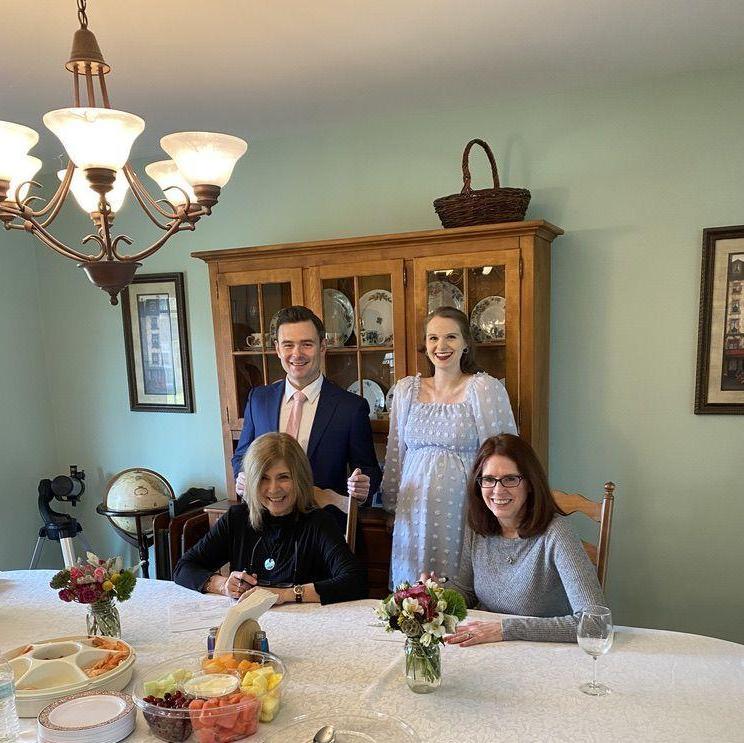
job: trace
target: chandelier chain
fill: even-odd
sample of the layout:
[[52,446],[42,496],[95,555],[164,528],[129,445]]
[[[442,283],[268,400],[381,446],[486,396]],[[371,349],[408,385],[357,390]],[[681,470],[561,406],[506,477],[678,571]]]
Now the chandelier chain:
[[77,0],[78,11],[77,13],[78,19],[82,29],[87,29],[88,25],[88,21],[86,11],[87,0]]

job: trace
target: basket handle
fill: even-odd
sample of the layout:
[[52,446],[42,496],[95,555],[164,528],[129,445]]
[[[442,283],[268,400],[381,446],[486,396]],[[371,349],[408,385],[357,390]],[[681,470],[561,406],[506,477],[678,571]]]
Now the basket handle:
[[463,153],[462,164],[463,177],[464,185],[460,194],[467,195],[472,194],[471,183],[471,176],[469,168],[469,156],[471,148],[475,144],[480,145],[484,150],[490,162],[494,185],[495,189],[500,187],[498,172],[496,162],[493,154],[488,144],[483,140],[476,138],[467,143]]

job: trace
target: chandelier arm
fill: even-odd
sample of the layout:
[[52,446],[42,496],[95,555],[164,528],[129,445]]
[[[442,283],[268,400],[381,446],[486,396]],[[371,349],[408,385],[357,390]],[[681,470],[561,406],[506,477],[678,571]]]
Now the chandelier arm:
[[111,214],[110,206],[104,193],[101,193],[99,201],[99,212],[101,215],[101,225],[99,231],[99,241],[105,251],[107,260],[113,260],[114,258],[112,241],[110,232]]
[[26,213],[35,220],[48,214],[47,218],[41,224],[42,227],[47,227],[55,220],[69,192],[70,186],[75,168],[74,164],[71,160],[68,165],[63,179],[58,188],[45,207],[37,211],[32,210],[27,207]]
[[115,257],[119,260],[124,262],[139,261],[157,252],[175,233],[179,231],[181,224],[186,219],[182,218],[178,218],[168,229],[168,231],[158,240],[146,249],[138,253],[127,256],[120,255],[116,250],[115,245],[113,251]]
[[105,247],[103,242],[101,238],[97,235],[89,234],[82,239],[81,243],[84,245],[92,241],[96,242],[100,246],[100,250],[96,255],[87,257],[89,262],[97,262],[102,260],[105,255]]
[[159,204],[150,195],[146,188],[141,182],[129,164],[126,164],[123,169],[126,178],[135,197],[143,210],[154,224],[164,231],[169,229],[169,224],[164,224],[158,220],[151,210],[150,205],[160,214],[169,220],[173,220],[179,218],[175,209],[170,213],[161,208]]
[[44,244],[66,258],[86,262],[97,261],[101,259],[105,253],[101,252],[95,256],[79,252],[67,246],[48,232],[41,223],[37,222],[35,219],[26,217],[26,222],[20,227],[31,233]]

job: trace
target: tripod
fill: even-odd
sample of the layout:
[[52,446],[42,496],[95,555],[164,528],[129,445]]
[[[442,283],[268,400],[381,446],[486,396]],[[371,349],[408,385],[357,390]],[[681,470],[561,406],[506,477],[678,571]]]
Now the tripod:
[[40,481],[38,489],[38,505],[40,514],[44,522],[44,526],[40,528],[29,569],[35,569],[39,561],[45,540],[56,541],[60,543],[65,568],[69,568],[74,565],[76,560],[73,540],[78,534],[87,551],[92,551],[90,545],[82,532],[82,527],[78,521],[69,514],[58,512],[52,509],[50,504],[55,497],[71,501],[74,507],[82,492],[82,488],[70,487],[70,478],[61,475],[53,480],[45,479]]

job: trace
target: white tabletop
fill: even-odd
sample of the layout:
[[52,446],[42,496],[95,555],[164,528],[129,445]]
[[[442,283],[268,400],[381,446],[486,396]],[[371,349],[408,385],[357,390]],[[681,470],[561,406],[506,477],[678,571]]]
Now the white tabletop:
[[[402,637],[372,626],[374,601],[360,601],[330,606],[291,605],[274,608],[261,619],[273,651],[287,663],[290,675],[280,713],[270,727],[275,729],[298,715],[336,707],[371,709],[404,718],[426,743],[493,743],[497,741],[603,741],[693,741],[744,742],[744,645],[689,634],[621,627],[617,630],[613,650],[599,661],[599,678],[614,690],[607,698],[589,698],[576,688],[590,677],[592,660],[575,645],[544,643],[509,642],[468,648],[443,647],[443,685],[432,695],[414,695],[405,685]],[[45,638],[85,632],[85,606],[62,603],[48,586],[51,571],[17,571],[0,573],[0,651]],[[136,648],[135,680],[138,671],[175,655],[205,648],[206,630],[170,633],[167,608],[171,603],[197,600],[220,603],[230,601],[217,596],[201,596],[169,582],[140,580],[130,601],[120,605],[123,638]],[[156,740],[139,714],[136,731],[126,740],[130,743]],[[35,741],[35,721],[23,720],[23,741]],[[482,612],[472,613],[481,618],[490,616]]]

